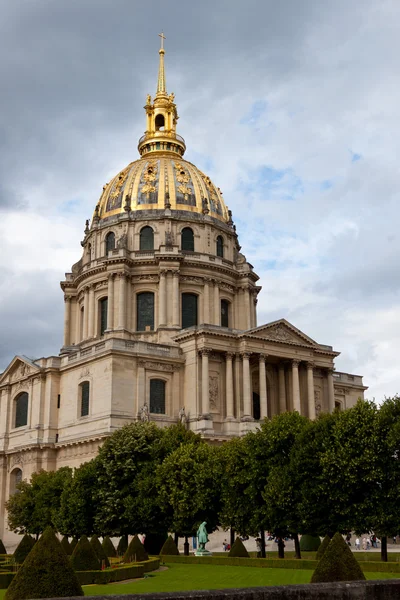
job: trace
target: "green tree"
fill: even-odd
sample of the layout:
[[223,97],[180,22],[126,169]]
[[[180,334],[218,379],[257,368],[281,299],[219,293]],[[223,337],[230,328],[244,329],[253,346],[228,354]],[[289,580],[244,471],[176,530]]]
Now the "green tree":
[[215,530],[219,522],[220,489],[218,471],[218,452],[216,448],[204,443],[200,444],[185,444],[166,457],[157,470],[157,478],[158,498],[161,510],[169,516],[169,529],[187,537],[194,534],[201,522],[206,521],[208,533]]
[[48,526],[53,526],[54,517],[58,512],[60,508],[60,500],[64,487],[70,480],[72,476],[72,470],[68,467],[64,467],[54,471],[41,471],[32,475],[30,482],[23,481],[18,484],[16,493],[12,495],[6,505],[8,513],[8,519],[9,527],[17,533],[28,533],[36,535],[37,538]]
[[97,461],[95,459],[91,461],[83,464],[75,470],[73,476],[67,480],[61,495],[59,509],[53,516],[54,525],[58,531],[65,535],[79,538],[82,534],[89,535],[96,533],[102,533],[95,525],[95,518],[97,510],[98,474]]

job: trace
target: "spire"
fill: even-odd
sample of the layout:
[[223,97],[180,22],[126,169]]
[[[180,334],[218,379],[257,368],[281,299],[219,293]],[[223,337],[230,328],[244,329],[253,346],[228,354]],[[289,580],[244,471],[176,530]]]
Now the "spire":
[[159,51],[160,58],[159,61],[159,67],[157,87],[157,95],[166,95],[166,83],[165,79],[164,58],[165,52],[163,44],[165,37],[162,31],[162,33],[158,35],[161,39],[161,47]]

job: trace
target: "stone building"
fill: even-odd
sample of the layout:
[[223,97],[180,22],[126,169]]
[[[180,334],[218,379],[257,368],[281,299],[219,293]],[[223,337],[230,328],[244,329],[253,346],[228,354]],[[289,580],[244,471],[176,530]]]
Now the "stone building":
[[[334,361],[338,353],[330,346],[318,343],[284,319],[257,327],[258,276],[240,250],[236,228],[219,189],[202,171],[184,159],[185,141],[176,131],[178,116],[174,94],[167,94],[164,70],[164,51],[161,47],[156,97],[148,96],[145,107],[146,129],[138,144],[140,158],[131,163],[105,185],[91,221],[86,223],[82,257],[61,283],[65,302],[64,340],[60,355],[33,360],[17,355],[0,377],[0,513],[4,516],[4,503],[20,480],[41,469],[55,469],[64,465],[75,466],[94,457],[104,438],[123,425],[140,419],[154,421],[162,427],[180,421],[209,440],[220,442],[254,429],[261,419],[294,409],[313,419],[319,412],[352,406],[365,390],[360,376],[334,372]],[[0,537],[11,536],[0,518]]]

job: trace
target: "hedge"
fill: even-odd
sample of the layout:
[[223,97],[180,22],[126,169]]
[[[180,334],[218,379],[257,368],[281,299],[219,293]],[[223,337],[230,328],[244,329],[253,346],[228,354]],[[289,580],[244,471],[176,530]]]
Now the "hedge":
[[338,531],[333,537],[319,561],[311,579],[311,583],[337,582],[342,581],[356,581],[365,580],[365,576],[362,570],[361,565],[355,558],[349,547]]
[[145,573],[159,569],[160,561],[157,557],[141,563],[140,565],[128,565],[109,569],[102,571],[80,571],[76,572],[79,581],[81,585],[102,584],[113,583],[130,579],[139,578],[143,577]]

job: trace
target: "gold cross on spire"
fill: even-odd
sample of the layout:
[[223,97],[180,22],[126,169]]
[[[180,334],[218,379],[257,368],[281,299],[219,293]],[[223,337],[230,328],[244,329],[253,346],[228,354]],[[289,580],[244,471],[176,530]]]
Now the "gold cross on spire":
[[163,33],[162,31],[161,34],[158,34],[161,39],[161,49],[163,49],[164,48],[163,43],[166,38]]

